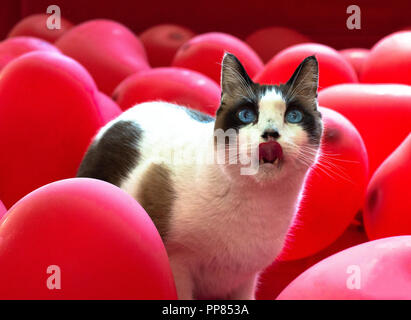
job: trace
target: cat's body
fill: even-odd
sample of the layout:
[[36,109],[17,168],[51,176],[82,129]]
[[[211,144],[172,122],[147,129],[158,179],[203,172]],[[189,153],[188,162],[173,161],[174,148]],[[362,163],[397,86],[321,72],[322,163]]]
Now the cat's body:
[[[269,154],[274,153],[274,158],[260,160],[258,173],[254,175],[242,175],[239,170],[240,164],[218,164],[208,158],[215,150],[215,128],[227,129],[224,125],[229,119],[220,116],[228,111],[223,107],[216,121],[178,106],[161,102],[152,102],[135,106],[108,124],[99,132],[84,159],[78,175],[102,179],[117,185],[136,198],[152,218],[164,241],[170,260],[180,299],[205,298],[230,299],[253,299],[258,273],[272,262],[282,247],[286,233],[295,212],[303,187],[308,168],[315,160],[315,154],[310,154],[310,163],[296,161],[298,155],[290,151],[294,142],[309,143],[310,137],[301,135],[302,129],[290,126],[290,137],[276,137],[281,143],[284,154],[268,149]],[[274,138],[261,138],[257,123],[274,123],[276,118],[267,112],[279,108],[286,108],[283,95],[278,89],[263,89],[259,98],[258,104],[260,120],[236,130],[241,135],[254,136],[261,141],[273,143]],[[251,144],[247,149],[248,154],[252,148]]]

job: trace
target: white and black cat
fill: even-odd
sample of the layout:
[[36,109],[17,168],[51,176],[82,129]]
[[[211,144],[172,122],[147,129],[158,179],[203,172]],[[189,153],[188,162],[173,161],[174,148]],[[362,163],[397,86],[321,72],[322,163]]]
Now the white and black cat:
[[[228,53],[223,57],[221,84],[222,90],[221,103],[215,119],[183,107],[163,102],[152,102],[140,104],[128,110],[101,129],[94,139],[85,156],[78,172],[78,177],[89,177],[107,181],[120,187],[137,199],[151,217],[161,235],[168,253],[178,293],[179,299],[253,299],[258,273],[273,261],[283,245],[286,233],[302,195],[305,178],[309,169],[316,161],[322,130],[321,116],[317,108],[318,64],[314,56],[307,57],[298,67],[288,82],[277,86],[255,84],[236,57]],[[243,173],[244,162],[238,161],[243,152],[252,163],[253,156],[257,158],[255,171]],[[215,159],[216,150],[222,146],[227,160],[222,162]],[[224,133],[229,132],[237,134],[234,140],[228,135],[220,139],[216,132]],[[177,161],[176,155],[182,155],[185,161]]]

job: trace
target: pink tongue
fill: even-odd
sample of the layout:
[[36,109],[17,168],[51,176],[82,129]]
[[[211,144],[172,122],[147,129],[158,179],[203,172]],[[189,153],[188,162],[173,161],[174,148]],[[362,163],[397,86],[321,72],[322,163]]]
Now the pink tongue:
[[270,142],[261,143],[259,146],[259,160],[263,160],[266,162],[274,162],[277,158],[281,159],[283,154],[282,152],[282,148],[280,144],[274,141],[268,141]]

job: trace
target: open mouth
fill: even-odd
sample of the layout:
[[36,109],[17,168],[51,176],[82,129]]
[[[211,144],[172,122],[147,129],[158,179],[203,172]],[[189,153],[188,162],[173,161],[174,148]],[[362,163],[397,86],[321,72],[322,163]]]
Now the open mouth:
[[274,141],[267,141],[269,142],[260,143],[259,146],[259,160],[260,164],[268,163],[273,164],[277,163],[279,165],[283,157],[283,153],[281,145],[278,142]]

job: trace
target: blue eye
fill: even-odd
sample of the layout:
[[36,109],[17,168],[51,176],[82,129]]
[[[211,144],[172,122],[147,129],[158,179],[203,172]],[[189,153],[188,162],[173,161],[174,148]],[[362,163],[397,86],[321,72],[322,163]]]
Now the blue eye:
[[248,124],[256,120],[256,114],[250,109],[242,109],[238,114],[238,118],[244,123]]
[[295,110],[290,110],[286,115],[286,121],[290,123],[300,123],[302,120],[303,119],[303,115],[301,111]]

